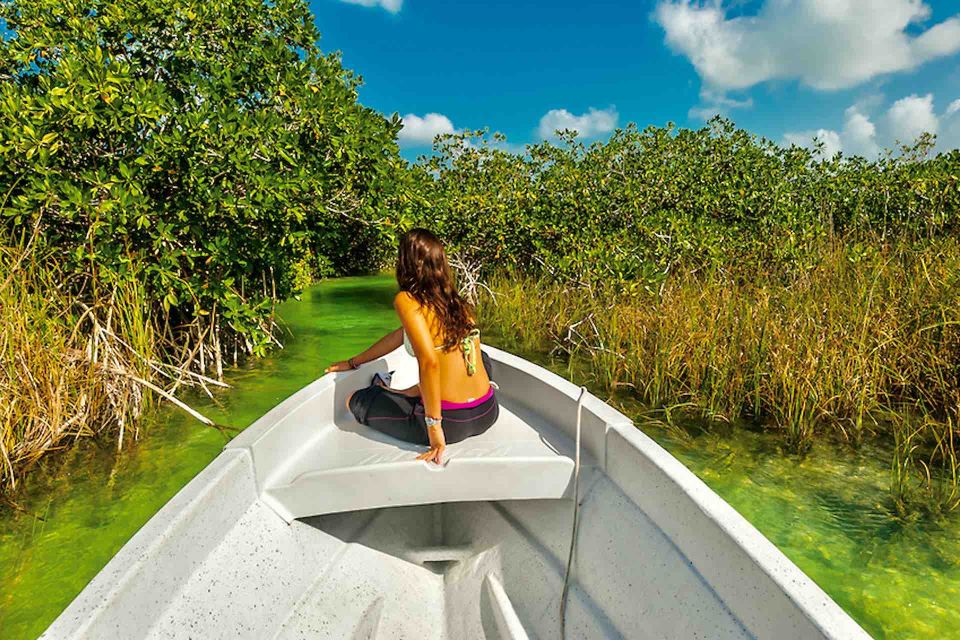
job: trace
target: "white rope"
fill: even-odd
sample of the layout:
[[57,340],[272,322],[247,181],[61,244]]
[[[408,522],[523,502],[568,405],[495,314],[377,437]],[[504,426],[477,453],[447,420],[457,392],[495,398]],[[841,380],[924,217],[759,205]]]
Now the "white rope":
[[565,617],[572,563],[577,535],[579,516],[579,483],[581,448],[581,425],[583,401],[587,391],[585,387],[581,386],[579,396],[577,400],[575,450],[574,489],[574,506],[571,538],[565,572],[560,607],[561,638],[565,638]]

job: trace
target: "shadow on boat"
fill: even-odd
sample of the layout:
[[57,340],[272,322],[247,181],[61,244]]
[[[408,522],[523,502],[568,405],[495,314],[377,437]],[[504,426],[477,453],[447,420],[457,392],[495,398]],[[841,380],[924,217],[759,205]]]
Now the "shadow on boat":
[[335,387],[334,398],[335,407],[333,424],[341,431],[351,433],[378,443],[392,445],[399,449],[420,453],[424,451],[423,447],[403,441],[358,423],[347,407],[347,400],[352,393],[370,385],[375,374],[380,373],[385,375],[388,371],[388,366],[385,358],[381,358],[373,362],[364,364],[362,368],[337,375],[334,382]]

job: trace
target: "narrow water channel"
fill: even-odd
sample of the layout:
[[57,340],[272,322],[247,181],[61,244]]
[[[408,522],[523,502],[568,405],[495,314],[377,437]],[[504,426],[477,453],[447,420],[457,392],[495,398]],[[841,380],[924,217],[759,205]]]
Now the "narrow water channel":
[[960,639],[960,516],[937,522],[922,521],[906,522],[891,512],[888,490],[890,453],[869,445],[854,453],[821,443],[803,457],[782,453],[778,437],[741,428],[679,440],[662,433],[650,433],[771,540],[877,639]]
[[[166,403],[146,419],[139,442],[118,455],[113,442],[84,442],[60,455],[45,460],[29,478],[29,485],[17,501],[34,516],[0,507],[0,640],[29,640],[37,637],[141,526],[219,453],[226,441],[219,431],[204,426]],[[279,311],[291,334],[284,339],[285,348],[245,367],[227,372],[226,378],[232,388],[210,400],[205,396],[191,395],[188,403],[218,423],[244,428],[278,403],[320,375],[327,363],[353,355],[398,323],[391,304],[396,285],[391,276],[332,280],[306,291],[300,301],[289,301]]]
[[[803,458],[782,455],[775,436],[736,428],[725,432],[681,437],[659,430],[648,431],[764,533],[877,638],[918,639],[960,638],[960,517],[937,523],[899,521],[885,509],[886,452],[869,448],[841,454],[829,447],[817,447]],[[9,640],[36,638],[136,530],[220,451],[226,439],[218,431],[203,427],[170,406],[162,406],[146,419],[141,440],[118,456],[111,443],[87,442],[43,462],[19,499],[27,514],[0,507],[0,639]],[[395,284],[389,276],[328,281],[306,292],[302,300],[285,303],[280,312],[293,334],[285,340],[286,348],[226,376],[233,389],[214,398],[191,396],[190,403],[220,423],[244,427],[318,375],[327,362],[352,355],[397,324],[390,303]]]

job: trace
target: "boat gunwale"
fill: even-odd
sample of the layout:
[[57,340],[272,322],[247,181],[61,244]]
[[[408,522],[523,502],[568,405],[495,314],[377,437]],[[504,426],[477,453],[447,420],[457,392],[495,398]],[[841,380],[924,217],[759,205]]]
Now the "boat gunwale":
[[[708,520],[717,526],[748,559],[767,576],[824,637],[840,640],[869,639],[869,634],[818,585],[738,511],[723,499],[695,474],[638,427],[624,414],[588,392],[583,400],[584,408],[589,408],[605,422],[604,451],[599,468],[639,507],[630,490],[610,472],[609,434],[612,429],[652,464],[684,494]],[[504,351],[484,345],[494,361],[508,364],[557,389],[575,401],[580,389],[575,384],[536,364]],[[663,531],[685,556],[690,557],[689,545],[676,537],[675,532]],[[715,582],[704,576],[709,584]],[[660,527],[661,522],[653,518]]]
[[[713,523],[743,559],[759,569],[804,618],[827,639],[870,638],[851,617],[756,528],[678,460],[638,428],[623,414],[588,392],[582,405],[603,423],[603,455],[598,458],[598,467],[624,494],[656,523],[698,572],[702,569],[691,555],[691,536],[704,535],[697,529],[687,535],[664,527],[664,523],[635,498],[637,492],[651,489],[630,481],[629,474],[643,473],[643,469],[630,469],[628,455],[608,455],[612,431],[652,466],[709,521]],[[157,551],[191,525],[193,518],[209,501],[222,499],[222,484],[228,472],[244,457],[252,480],[250,503],[267,498],[260,484],[254,447],[302,406],[334,386],[336,381],[357,372],[352,371],[341,374],[328,374],[302,388],[277,405],[227,444],[222,452],[143,525],[59,616],[41,637],[83,637],[97,619],[109,612],[121,590],[157,555]],[[532,380],[556,390],[575,403],[579,387],[540,366],[503,351],[484,345],[496,364],[511,367]],[[714,590],[742,622],[741,607],[730,605],[722,592]],[[701,575],[712,586],[717,576]],[[590,445],[585,423],[584,446]],[[555,425],[568,432],[572,425]],[[500,391],[509,397],[510,388]],[[534,409],[520,398],[514,399]]]
[[[209,500],[223,500],[223,494],[215,490],[227,476],[235,472],[234,465],[246,463],[245,470],[253,474],[250,452],[240,449],[221,452],[186,484],[137,530],[93,577],[41,635],[38,640],[66,637],[81,638],[114,603],[117,596],[133,580],[149,561],[154,561],[165,545],[170,544],[170,539],[184,532],[198,515],[202,515],[201,509]],[[246,506],[258,499],[252,495]],[[77,612],[86,614],[78,619]],[[66,633],[58,634],[64,626]],[[75,626],[70,628],[71,618]]]

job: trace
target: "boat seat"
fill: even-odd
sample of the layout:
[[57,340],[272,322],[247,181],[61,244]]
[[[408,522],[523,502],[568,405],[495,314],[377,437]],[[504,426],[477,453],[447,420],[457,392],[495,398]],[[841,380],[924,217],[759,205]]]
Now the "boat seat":
[[415,459],[425,448],[402,442],[359,424],[348,413],[338,417],[336,423],[324,426],[318,436],[298,451],[282,469],[268,478],[260,497],[287,521],[308,516],[375,508],[443,502],[564,498],[571,497],[574,466],[571,439],[546,423],[537,415],[501,402],[500,414],[496,423],[483,434],[447,446],[443,467]]

